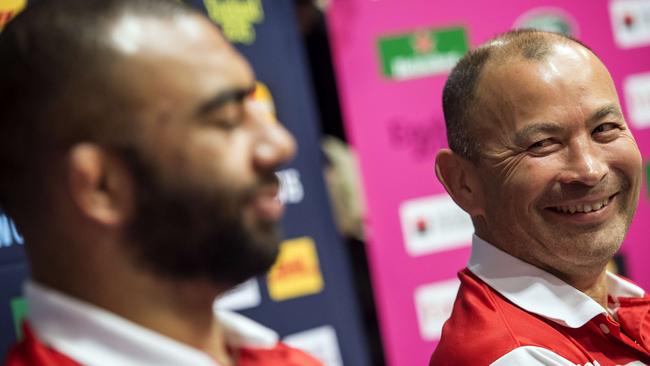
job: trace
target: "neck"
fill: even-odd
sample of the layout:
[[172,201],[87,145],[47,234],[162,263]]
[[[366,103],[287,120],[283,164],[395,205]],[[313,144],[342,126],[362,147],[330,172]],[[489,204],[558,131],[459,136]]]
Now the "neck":
[[161,278],[132,263],[129,259],[110,251],[101,251],[95,246],[92,250],[102,253],[101,258],[88,254],[67,260],[65,268],[58,266],[50,260],[45,263],[32,257],[32,275],[35,280],[68,295],[102,308],[139,325],[176,340],[206,353],[222,365],[229,366],[234,364],[227,351],[223,332],[213,312],[213,301],[224,290],[207,281],[195,280],[180,281]]
[[600,272],[587,278],[584,275],[580,276],[574,276],[558,274],[553,273],[555,275],[575,288],[581,291],[590,297],[604,308],[607,309],[608,305],[608,292],[606,280],[606,270],[602,269]]
[[606,281],[606,267],[607,261],[599,263],[595,262],[582,266],[577,265],[573,263],[563,263],[550,266],[536,258],[529,255],[529,252],[520,248],[504,246],[501,242],[491,235],[485,230],[478,230],[484,226],[478,226],[475,220],[476,233],[479,237],[503,251],[519,259],[543,270],[555,276],[590,297],[604,308],[607,309],[608,303],[608,293]]

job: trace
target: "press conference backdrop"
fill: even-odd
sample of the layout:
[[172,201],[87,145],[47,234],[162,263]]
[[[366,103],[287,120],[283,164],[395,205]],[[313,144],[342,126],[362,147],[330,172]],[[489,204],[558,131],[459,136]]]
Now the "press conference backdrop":
[[465,52],[495,35],[516,27],[535,27],[569,34],[589,44],[610,69],[629,125],[636,137],[644,160],[645,182],[638,210],[622,249],[629,276],[646,289],[650,289],[650,249],[647,226],[650,221],[650,205],[648,187],[650,148],[650,0],[602,0],[580,1],[557,0],[457,1],[402,0],[333,0],[327,15],[344,118],[348,135],[359,156],[368,208],[368,257],[388,366],[425,365],[439,338],[443,322],[448,318],[459,283],[455,274],[467,262],[473,229],[469,217],[455,205],[434,176],[433,166],[436,150],[447,145],[441,103],[442,88],[450,70]]
[[[268,92],[258,96],[276,110],[278,118],[295,136],[298,142],[298,154],[294,161],[278,173],[281,183],[281,197],[287,206],[283,225],[286,241],[282,243],[279,259],[268,275],[253,279],[241,285],[215,304],[220,307],[234,309],[277,331],[287,343],[306,350],[323,360],[327,366],[353,365],[368,365],[369,363],[346,255],[333,223],[321,171],[322,164],[317,132],[312,92],[294,19],[292,0],[206,0],[187,2],[209,16],[252,64],[259,80]],[[9,219],[0,212],[0,350],[3,354],[20,333],[16,325],[28,309],[21,297],[21,283],[28,275],[23,249],[23,240]],[[0,23],[25,5],[25,1],[9,1],[9,5],[0,2]]]

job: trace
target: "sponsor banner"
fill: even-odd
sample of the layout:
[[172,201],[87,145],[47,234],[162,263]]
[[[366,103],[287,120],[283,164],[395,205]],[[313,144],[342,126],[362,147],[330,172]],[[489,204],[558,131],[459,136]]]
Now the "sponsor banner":
[[256,307],[260,305],[261,301],[261,297],[260,288],[257,279],[253,278],[241,284],[230,290],[215,300],[214,305],[215,309],[240,310]]
[[326,366],[344,366],[341,356],[335,329],[331,326],[327,325],[320,327],[297,333],[286,336],[283,340],[286,344],[304,351],[312,355],[321,361]]
[[645,72],[647,73],[628,75],[623,82],[625,99],[628,112],[629,123],[634,127],[640,129],[650,127],[650,72]]
[[420,333],[421,337],[425,340],[430,341],[439,340],[444,322],[450,317],[453,307],[454,301],[460,285],[460,281],[456,278],[445,281],[418,286],[414,293],[414,300]]
[[[349,268],[344,245],[333,224],[329,203],[323,180],[322,161],[314,103],[295,19],[294,4],[292,0],[204,0],[200,1],[185,1],[208,15],[222,27],[225,35],[251,64],[256,75],[265,85],[259,84],[251,98],[260,102],[269,114],[277,113],[278,118],[294,136],[300,148],[297,156],[278,173],[281,188],[280,199],[287,205],[282,227],[285,236],[291,238],[311,237],[283,252],[285,260],[277,266],[269,282],[265,276],[244,284],[218,301],[215,306],[231,308],[275,330],[281,336],[324,325],[330,326],[336,330],[342,364],[361,366],[370,365]],[[23,248],[8,220],[0,219],[0,237],[14,237],[11,246],[0,248],[0,306],[0,349],[0,355],[16,340],[11,306],[12,300],[21,295],[21,284],[27,276],[27,266],[24,260]],[[270,288],[277,299],[293,299],[282,301],[270,298]],[[0,10],[6,4],[8,0],[0,0]],[[322,291],[327,281],[327,291]]]
[[[346,130],[358,158],[367,208],[366,214],[367,250],[386,360],[389,366],[426,365],[436,345],[435,332],[425,327],[422,320],[426,313],[418,313],[414,301],[414,291],[437,280],[451,278],[466,265],[470,252],[471,226],[469,220],[448,198],[426,202],[431,197],[446,197],[444,188],[435,178],[434,165],[436,152],[447,145],[442,106],[442,92],[447,74],[440,59],[445,54],[437,32],[456,32],[458,40],[446,49],[458,54],[514,27],[531,27],[556,31],[576,37],[591,47],[607,63],[621,99],[625,99],[624,77],[650,72],[650,47],[641,47],[645,42],[644,8],[649,1],[595,0],[587,2],[558,0],[506,0],[498,3],[474,0],[441,4],[425,0],[393,1],[333,0],[327,12],[328,26]],[[629,276],[646,288],[650,288],[650,250],[644,223],[650,222],[649,200],[643,197],[623,248],[628,259]],[[650,153],[650,129],[644,129],[645,107],[641,84],[632,83],[632,96],[625,111],[643,155]],[[610,9],[629,8],[634,13],[636,26],[623,29],[609,27]],[[633,51],[620,48],[621,36],[627,47],[635,47]],[[422,298],[426,299],[427,291],[417,290]]]
[[465,29],[461,27],[442,29],[424,29],[404,34],[383,37],[378,40],[378,47],[381,60],[383,75],[389,78],[399,80],[434,75],[450,71],[457,62],[468,50],[468,43]]
[[405,246],[408,253],[412,256],[419,256],[469,245],[474,231],[473,225],[470,216],[465,212],[446,194],[426,197],[406,201],[400,205],[400,217]]
[[324,283],[316,250],[316,246],[312,238],[305,237],[284,241],[280,247],[280,253],[276,262],[271,269],[267,277],[267,281],[270,298],[276,301],[281,301],[304,296],[316,294],[322,291]]
[[650,0],[613,0],[609,2],[610,18],[615,41],[618,46],[622,49],[649,46],[650,44]]

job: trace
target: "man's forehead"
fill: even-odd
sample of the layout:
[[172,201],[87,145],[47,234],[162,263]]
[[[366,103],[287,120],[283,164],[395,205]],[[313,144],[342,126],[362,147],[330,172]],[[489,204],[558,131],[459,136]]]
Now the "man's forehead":
[[120,16],[109,26],[108,35],[108,41],[115,50],[126,55],[132,55],[144,52],[154,52],[162,54],[169,54],[176,53],[181,49],[189,47],[197,47],[201,48],[209,46],[216,49],[231,50],[231,46],[208,20],[197,14],[182,14],[166,17],[150,17],[145,15],[125,14]]
[[109,28],[108,36],[110,44],[118,54],[122,70],[126,68],[138,70],[146,69],[149,73],[159,70],[166,74],[186,72],[186,78],[191,78],[190,73],[216,73],[227,79],[243,78],[247,87],[252,83],[253,73],[249,65],[213,24],[202,15],[189,13],[166,17],[151,17],[139,15],[125,15],[118,18]]
[[594,54],[578,44],[571,44],[564,41],[553,44],[548,54],[542,59],[527,59],[517,54],[494,59],[488,62],[485,66],[477,86],[476,94],[485,102],[509,101],[514,103],[514,100],[535,102],[537,95],[553,88],[556,92],[567,92],[574,90],[597,88],[601,90],[613,91],[613,84],[606,68]]
[[122,99],[132,113],[137,113],[140,121],[156,121],[165,118],[174,118],[180,120],[192,115],[197,107],[221,94],[234,90],[249,88],[254,82],[254,74],[249,64],[223,37],[213,23],[198,14],[184,14],[171,17],[155,17],[125,15],[116,20],[107,31],[115,56],[106,72],[114,88],[114,97]]

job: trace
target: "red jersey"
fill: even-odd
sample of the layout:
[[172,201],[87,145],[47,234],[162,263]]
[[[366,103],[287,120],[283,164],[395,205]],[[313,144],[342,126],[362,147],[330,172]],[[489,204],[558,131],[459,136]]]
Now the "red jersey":
[[[8,366],[81,366],[81,364],[54,349],[47,346],[39,341],[27,323],[25,323],[23,327],[25,337],[21,342],[13,347],[8,356],[5,365]],[[299,350],[289,347],[282,343],[278,343],[274,348],[267,349],[257,348],[241,348],[235,351],[237,360],[236,361],[236,366],[323,366],[320,362],[303,352]]]
[[430,361],[430,365],[450,366],[515,365],[580,365],[603,366],[628,365],[650,365],[650,296],[633,283],[611,274],[607,274],[609,305],[607,310],[583,293],[544,271],[509,255],[475,237],[472,252],[472,258],[467,268],[459,273],[461,284],[450,319],[444,325],[441,339]]
[[[217,362],[206,353],[122,318],[106,310],[84,302],[33,282],[28,282],[25,287],[25,293],[29,307],[29,321],[24,323],[24,339],[11,350],[6,361],[6,366],[75,366],[79,365],[102,366],[131,365],[146,366],[174,366],[181,365],[204,366],[218,366]],[[215,315],[223,331],[227,348],[237,366],[322,366],[321,362],[301,351],[290,347],[279,341],[277,333],[239,314],[218,310]]]

